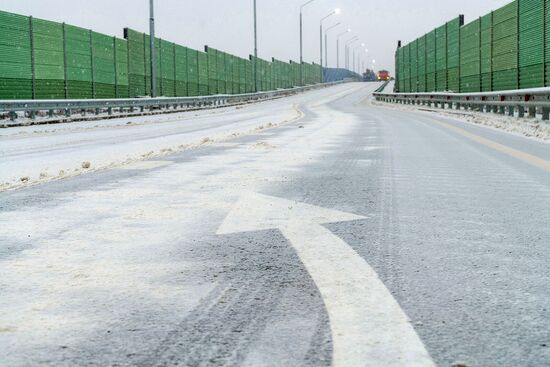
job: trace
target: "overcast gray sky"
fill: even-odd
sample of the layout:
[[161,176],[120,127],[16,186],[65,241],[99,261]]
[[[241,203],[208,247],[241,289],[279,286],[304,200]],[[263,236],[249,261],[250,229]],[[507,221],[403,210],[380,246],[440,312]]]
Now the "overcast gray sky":
[[[319,20],[337,6],[343,10],[341,14],[326,21],[324,25],[329,26],[340,21],[342,30],[348,27],[353,30],[352,35],[358,35],[369,50],[369,60],[376,59],[376,68],[387,68],[393,72],[393,58],[397,40],[410,41],[460,14],[465,14],[466,23],[510,2],[510,0],[463,0],[459,1],[441,0],[316,0],[304,10],[304,60],[310,62],[319,60]],[[202,50],[205,44],[245,58],[253,52],[253,25],[252,0],[156,0],[157,36],[184,45]],[[121,37],[123,27],[130,27],[144,32],[148,32],[148,0],[0,0],[0,9],[21,14],[72,24],[104,33]],[[286,61],[299,59],[299,6],[306,0],[258,0],[258,26],[259,56],[266,59],[273,57]],[[335,30],[329,42],[329,62],[332,67],[336,62]]]

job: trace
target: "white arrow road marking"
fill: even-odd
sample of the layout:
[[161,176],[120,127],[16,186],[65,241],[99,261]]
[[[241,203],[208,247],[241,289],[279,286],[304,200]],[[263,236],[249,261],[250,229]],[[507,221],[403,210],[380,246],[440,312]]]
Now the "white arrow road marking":
[[365,217],[268,196],[252,193],[241,198],[219,228],[217,234],[225,234],[264,230],[278,228],[289,242],[293,245],[303,263],[317,286],[324,301],[330,320],[333,342],[333,365],[337,367],[346,366],[356,367],[361,366],[435,366],[424,346],[407,317],[375,272],[350,246],[325,228],[321,224],[365,219]]

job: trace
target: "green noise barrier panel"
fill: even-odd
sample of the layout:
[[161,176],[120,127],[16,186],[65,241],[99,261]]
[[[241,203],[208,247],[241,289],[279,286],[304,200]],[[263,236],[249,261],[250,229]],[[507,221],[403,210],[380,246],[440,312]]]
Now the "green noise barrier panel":
[[128,72],[129,90],[130,96],[136,97],[148,95],[148,90],[146,90],[145,77],[145,71],[146,67],[145,60],[145,47],[143,34],[130,29],[125,29],[125,38],[127,39],[128,49]]
[[447,51],[447,91],[459,92],[460,88],[460,28],[463,20],[460,16],[447,23],[446,31],[447,33],[447,43],[446,47]]
[[225,56],[224,52],[218,51],[216,54],[216,65],[217,75],[216,79],[217,83],[217,88],[218,94],[226,94],[226,75]]
[[31,23],[34,61],[34,77],[35,99],[62,99],[66,98],[65,85],[65,70],[63,28],[63,24],[33,18]]
[[[59,23],[0,11],[0,99],[75,99],[144,97],[151,95],[151,48],[149,35],[125,27],[123,39],[64,23]],[[275,59],[271,62],[258,58],[244,59],[207,46],[203,53],[165,40],[155,38],[156,73],[157,77],[157,95],[170,97],[248,93],[263,91],[320,83],[322,67],[315,64],[285,62]]]
[[209,95],[208,80],[208,58],[207,54],[203,52],[197,51],[198,75],[198,91],[199,95]]
[[161,57],[160,62],[161,73],[160,78],[161,84],[160,95],[170,97],[176,97],[175,76],[175,53],[174,44],[161,39],[160,44],[160,53]]
[[410,50],[410,56],[411,62],[410,69],[411,91],[414,92],[418,92],[418,84],[417,80],[418,72],[418,45],[417,40],[416,40],[411,43]]
[[447,90],[447,24],[444,24],[436,29],[435,32],[436,47],[435,49],[436,63],[435,67],[436,77],[436,90]]
[[518,78],[518,47],[519,43],[518,34],[518,0],[511,3],[493,12],[493,87],[497,90],[503,90],[516,89],[519,87]]
[[509,90],[550,86],[550,0],[516,0],[465,25],[463,16],[454,19],[398,49],[396,55],[396,83],[400,92],[435,91],[472,92]]
[[91,33],[92,39],[93,69],[94,89],[94,97],[107,99],[108,98],[116,98],[116,84],[115,51],[113,38],[105,35],[94,32]]
[[480,70],[481,76],[480,80],[482,92],[492,91],[492,39],[493,35],[492,30],[492,14],[487,14],[480,19]]
[[188,48],[187,51],[187,62],[188,70],[187,68],[188,74],[187,72],[188,80],[187,84],[188,86],[188,96],[199,96],[199,83],[198,60],[198,51]]
[[10,13],[0,12],[0,99],[33,99],[33,79],[32,56],[31,23],[30,18]]
[[426,37],[424,36],[417,40],[418,63],[417,64],[417,92],[426,92],[426,65],[427,65],[426,61],[427,57],[426,52]]
[[[427,92],[432,92],[436,90],[436,34],[435,30],[434,30],[426,34],[426,57],[427,63],[426,68],[427,72],[426,77]],[[410,62],[406,52],[405,63]],[[405,84],[405,90],[410,91]],[[405,70],[407,70],[409,66],[405,66]]]
[[254,69],[253,60],[249,59],[246,65],[246,79],[247,93],[252,93],[255,91],[254,76]]
[[122,39],[115,38],[115,48],[116,90],[116,98],[129,98],[129,87],[128,64],[128,48],[127,41]]
[[243,94],[247,92],[246,79],[246,73],[247,67],[246,69],[247,60],[239,58],[239,94]]
[[72,99],[82,99],[93,98],[93,81],[92,52],[90,31],[85,29],[69,25],[64,25],[66,72],[66,80],[67,98]]
[[174,46],[175,60],[175,86],[176,96],[181,97],[189,96],[188,91],[188,50],[186,47],[175,44]]
[[[145,73],[145,89],[147,93],[146,95],[150,95],[151,87],[151,61],[151,57],[150,36],[146,34],[143,34],[145,50],[145,66],[146,64]],[[157,78],[156,81],[156,89],[158,94],[160,95],[162,90],[161,85],[161,69],[160,65],[161,61],[160,44],[160,40],[156,38],[155,43],[155,65]]]
[[481,91],[481,75],[480,70],[481,66],[480,49],[480,42],[481,38],[480,27],[480,21],[479,19],[464,26],[461,31],[460,36],[460,91],[465,92],[477,92]]
[[205,50],[207,54],[208,62],[208,84],[209,94],[214,95],[218,94],[218,86],[217,55],[217,51],[213,48],[206,46]]
[[544,68],[545,66],[545,33],[544,29],[545,21],[545,13],[540,10],[544,8],[544,0],[524,0],[519,2],[519,84],[520,88],[528,88],[543,87],[545,82]]

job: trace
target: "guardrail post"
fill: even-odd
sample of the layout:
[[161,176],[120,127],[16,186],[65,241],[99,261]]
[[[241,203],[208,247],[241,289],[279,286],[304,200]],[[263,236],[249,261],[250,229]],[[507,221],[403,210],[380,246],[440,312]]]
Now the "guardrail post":
[[10,111],[9,113],[10,119],[11,121],[15,121],[17,117],[17,115],[15,111]]
[[530,106],[528,109],[528,117],[531,118],[535,118],[536,116],[536,107],[534,107]]
[[71,113],[72,113],[70,108],[66,108],[68,109],[65,109],[65,117],[71,117]]
[[542,110],[542,120],[547,121],[550,119],[550,108],[548,107],[543,107]]
[[505,113],[505,106],[500,106],[499,109],[499,114],[500,114],[504,115]]
[[48,110],[48,116],[49,118],[53,118],[54,114],[54,113],[53,109],[49,109],[51,110]]
[[518,106],[518,116],[519,118],[523,118],[525,115],[525,110],[524,106]]
[[510,116],[514,116],[515,114],[515,107],[513,106],[508,106],[508,115]]

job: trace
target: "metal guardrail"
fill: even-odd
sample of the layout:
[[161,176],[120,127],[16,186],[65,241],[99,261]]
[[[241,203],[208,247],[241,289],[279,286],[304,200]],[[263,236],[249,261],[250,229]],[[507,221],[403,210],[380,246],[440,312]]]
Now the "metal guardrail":
[[[36,124],[88,120],[163,113],[178,112],[193,110],[225,107],[289,96],[311,90],[323,88],[344,83],[344,81],[318,84],[302,87],[272,91],[247,94],[231,95],[222,95],[191,97],[177,97],[114,99],[62,100],[0,100],[0,127],[14,126],[16,121],[26,119],[26,124],[31,125]],[[2,123],[2,119],[7,121]]]
[[528,89],[508,91],[480,93],[447,93],[443,92],[429,93],[374,93],[375,100],[383,102],[413,105],[419,105],[446,109],[468,110],[491,113],[497,113],[503,115],[516,116],[516,111],[518,117],[523,118],[527,112],[527,117],[534,118],[540,113],[542,120],[550,120],[550,88],[536,88],[532,89]]
[[387,86],[390,82],[389,80],[386,80],[380,87],[376,89],[374,93],[381,93]]

